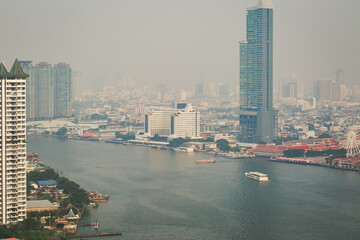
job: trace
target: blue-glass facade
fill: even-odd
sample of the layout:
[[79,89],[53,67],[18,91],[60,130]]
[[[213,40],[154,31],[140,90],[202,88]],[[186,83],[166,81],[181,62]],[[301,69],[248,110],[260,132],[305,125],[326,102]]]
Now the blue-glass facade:
[[268,0],[259,0],[257,7],[247,9],[247,16],[246,23],[247,27],[246,32],[247,40],[239,42],[240,46],[240,137],[242,141],[249,142],[272,142],[274,139],[274,134],[276,114],[273,109],[273,13],[272,2]]

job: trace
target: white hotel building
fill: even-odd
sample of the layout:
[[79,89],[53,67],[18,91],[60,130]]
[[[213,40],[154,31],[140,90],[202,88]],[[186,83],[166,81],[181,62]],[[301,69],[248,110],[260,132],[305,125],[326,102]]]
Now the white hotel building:
[[0,136],[0,156],[1,160],[0,169],[0,224],[6,224],[13,223],[24,220],[26,216],[26,89],[26,80],[27,74],[23,72],[17,59],[8,73],[3,63],[0,64],[0,88],[1,96],[0,109],[1,119],[0,123],[1,127]]
[[178,104],[177,108],[164,108],[153,110],[145,115],[145,132],[148,136],[152,137],[157,134],[164,137],[178,138],[180,137],[184,138],[188,137],[191,138],[195,138],[200,137],[200,112],[194,110],[191,104]]

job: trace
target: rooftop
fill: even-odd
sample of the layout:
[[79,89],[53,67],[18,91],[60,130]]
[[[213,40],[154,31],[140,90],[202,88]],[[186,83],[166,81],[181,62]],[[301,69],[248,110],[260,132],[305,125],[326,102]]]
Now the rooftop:
[[257,8],[261,8],[272,9],[274,8],[272,0],[259,0],[257,6]]
[[4,64],[2,62],[0,65],[0,78],[23,79],[27,78],[29,75],[25,73],[22,69],[18,60],[19,59],[16,59],[9,73],[8,71],[7,71]]
[[57,183],[57,181],[53,180],[41,180],[37,181],[37,182],[39,186],[43,186],[46,185],[44,186],[49,185],[56,185]]
[[53,207],[53,204],[48,200],[28,200],[26,204],[27,204],[27,208],[46,207]]

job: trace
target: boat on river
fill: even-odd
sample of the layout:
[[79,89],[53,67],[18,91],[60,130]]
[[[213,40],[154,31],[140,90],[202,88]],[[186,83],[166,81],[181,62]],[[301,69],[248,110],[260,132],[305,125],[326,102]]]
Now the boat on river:
[[205,163],[216,163],[216,161],[214,160],[208,160],[202,159],[204,160],[197,160],[194,162],[200,164]]
[[101,202],[107,202],[109,198],[109,196],[108,195],[104,195],[96,191],[90,191],[92,192],[88,192],[88,196],[90,201]]
[[263,173],[257,172],[246,172],[245,175],[249,178],[263,182],[265,182],[269,181],[268,175]]

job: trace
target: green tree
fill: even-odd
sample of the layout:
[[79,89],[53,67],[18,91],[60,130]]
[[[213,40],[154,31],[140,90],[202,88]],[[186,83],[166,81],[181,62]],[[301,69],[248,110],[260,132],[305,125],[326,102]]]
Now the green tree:
[[182,146],[185,142],[185,139],[183,138],[174,138],[176,139],[172,139],[169,143],[169,147],[173,147],[174,148]]
[[16,234],[10,229],[5,225],[0,225],[0,237],[5,238],[9,238],[16,237]]
[[288,149],[290,150],[286,150],[283,152],[284,156],[292,158],[293,157],[304,157],[305,150],[303,149]]
[[307,123],[309,131],[311,131],[315,129],[314,124],[311,123]]
[[95,113],[91,115],[90,119],[93,120],[106,120],[108,119],[108,115],[107,114],[101,115],[97,113]]
[[232,150],[230,151],[235,152],[240,152],[241,150],[239,146],[237,146],[230,149]]
[[120,133],[121,132],[116,132],[115,136],[116,138],[120,138],[125,141],[132,140],[134,140],[135,139],[135,135],[133,134],[128,133],[126,134],[125,135]]
[[96,113],[92,114],[90,119],[93,120],[100,120],[101,119],[101,115]]
[[327,133],[324,133],[319,136],[317,137],[320,138],[334,138],[332,136]]
[[58,180],[58,187],[62,189],[64,189],[64,193],[71,194],[70,201],[73,205],[77,207],[81,207],[85,204],[89,204],[89,200],[87,194],[87,192],[76,183],[72,181],[71,181],[65,177],[59,177]]
[[33,181],[35,182],[41,180],[48,180],[52,179],[55,180],[59,177],[58,173],[55,172],[54,169],[47,167],[45,167],[45,171],[43,172],[36,171],[32,171],[27,174],[27,180],[29,181]]
[[323,117],[323,121],[326,122],[332,121],[331,120],[331,116],[329,115],[325,115],[327,116]]
[[69,130],[65,127],[60,127],[62,128],[59,128],[57,132],[55,134],[60,136],[64,136],[68,131]]
[[225,139],[220,139],[216,141],[217,147],[220,151],[230,151],[231,149],[230,145],[229,147],[229,142]]
[[161,139],[161,137],[157,134],[155,134],[153,138],[153,141],[160,141]]

